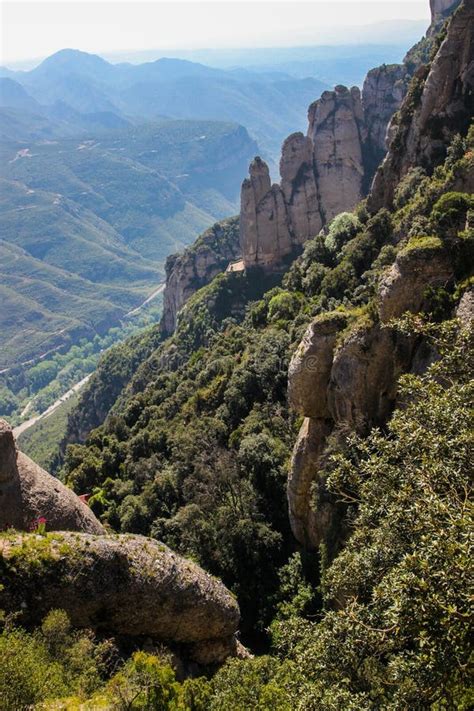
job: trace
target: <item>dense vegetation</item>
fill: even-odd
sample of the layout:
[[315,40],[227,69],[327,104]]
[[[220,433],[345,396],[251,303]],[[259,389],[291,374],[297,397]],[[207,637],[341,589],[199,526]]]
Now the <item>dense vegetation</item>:
[[[70,419],[69,434],[84,435],[92,420],[103,423],[90,432],[85,443],[68,445],[60,476],[78,492],[90,494],[89,504],[108,528],[155,537],[219,577],[236,594],[242,613],[241,640],[260,656],[229,660],[218,670],[201,668],[199,678],[178,680],[165,653],[155,648],[137,651],[141,641],[98,639],[92,633],[72,631],[63,611],[52,611],[39,630],[16,629],[14,620],[4,620],[2,638],[6,662],[0,670],[0,685],[11,710],[34,704],[39,708],[171,709],[177,711],[360,711],[438,711],[473,707],[470,585],[472,581],[472,469],[473,325],[455,314],[461,299],[472,287],[474,256],[474,201],[469,189],[474,168],[474,129],[454,138],[442,164],[429,173],[417,166],[399,184],[392,209],[370,214],[365,204],[335,218],[327,230],[310,240],[288,269],[270,278],[257,270],[221,274],[192,297],[181,312],[175,334],[165,341],[157,326],[109,351],[94,376],[94,387],[106,403],[89,415],[94,391],[86,391]],[[318,468],[327,495],[340,515],[338,531],[331,530],[315,552],[298,545],[290,532],[286,499],[287,471],[300,420],[287,406],[287,365],[310,320],[342,314],[345,325],[335,348],[343,347],[354,331],[382,331],[379,279],[395,260],[401,276],[406,265],[441,267],[449,263],[449,275],[440,287],[426,284],[419,313],[407,314],[388,325],[391,339],[418,344],[410,372],[398,378],[396,403],[379,425],[351,433],[345,420],[327,441]],[[413,80],[407,101],[398,115],[400,145],[419,97],[422,75]],[[23,679],[36,656],[41,674],[34,669]],[[14,665],[10,648],[25,665]]]
[[[100,493],[94,509],[112,528],[155,536],[186,555],[194,557],[236,592],[242,610],[244,639],[263,642],[263,632],[286,599],[288,565],[295,575],[295,545],[289,534],[285,490],[289,459],[299,423],[286,405],[287,363],[311,317],[336,309],[344,311],[350,328],[378,318],[373,303],[378,276],[393,260],[398,249],[411,249],[423,239],[440,248],[443,243],[458,254],[457,282],[431,295],[432,318],[447,318],[466,281],[472,261],[472,232],[463,232],[472,198],[448,190],[472,164],[472,134],[467,141],[455,139],[445,164],[430,177],[418,171],[406,177],[397,194],[397,210],[392,214],[385,210],[370,218],[363,205],[354,213],[336,217],[327,234],[312,239],[284,277],[282,285],[268,288],[258,273],[222,275],[193,297],[184,309],[175,335],[146,358],[111,410],[104,425],[90,434],[86,446],[70,446],[63,475],[76,490]],[[298,563],[302,584],[317,580],[316,562],[306,555]],[[112,380],[106,367],[98,371],[96,382]],[[320,603],[314,593],[306,603],[309,611]],[[408,233],[409,241],[398,243],[401,235]]]
[[416,331],[432,342],[441,356],[424,376],[404,376],[400,385],[402,406],[393,416],[385,433],[375,430],[368,439],[351,438],[345,451],[331,459],[329,487],[353,509],[352,535],[343,551],[330,566],[323,566],[321,581],[323,606],[315,621],[304,619],[313,594],[302,578],[299,556],[293,556],[279,578],[286,603],[280,604],[272,630],[272,656],[229,662],[209,681],[204,678],[178,683],[167,659],[139,652],[125,662],[112,640],[95,640],[92,634],[71,632],[65,614],[54,610],[32,636],[8,624],[0,638],[1,651],[0,688],[5,711],[17,711],[45,699],[63,698],[63,702],[39,707],[71,709],[88,698],[84,708],[212,710],[217,711],[288,711],[293,708],[327,711],[370,709],[458,709],[462,711],[472,708],[473,696],[469,683],[470,627],[469,575],[472,552],[468,475],[472,470],[472,332],[460,332],[455,322],[429,326],[410,318],[398,326],[405,331]]
[[[162,309],[161,298],[159,294],[155,299],[117,326],[112,328],[102,337],[97,334],[92,340],[83,339],[67,350],[56,350],[36,364],[15,366],[0,374],[0,417],[7,419],[11,425],[15,426],[43,414],[52,406],[63,400],[62,404],[51,414],[39,421],[20,435],[19,444],[22,450],[49,471],[53,471],[56,464],[58,444],[65,437],[68,417],[76,400],[75,394],[64,400],[65,394],[92,374],[100,361],[107,358],[112,346],[126,339],[139,339],[149,326],[159,321]],[[117,356],[117,348],[113,353]],[[107,406],[106,398],[103,406]]]

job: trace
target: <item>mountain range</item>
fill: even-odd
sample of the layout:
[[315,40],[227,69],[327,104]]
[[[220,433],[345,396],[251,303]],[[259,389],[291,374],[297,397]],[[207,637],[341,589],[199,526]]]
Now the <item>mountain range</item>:
[[77,113],[87,116],[86,121],[104,121],[106,129],[125,121],[134,124],[162,118],[231,121],[245,126],[270,158],[277,154],[282,140],[291,129],[300,125],[306,106],[329,85],[312,77],[294,77],[283,72],[264,71],[260,72],[243,69],[223,70],[184,60],[165,58],[137,65],[128,63],[111,64],[101,57],[76,50],[64,49],[49,57],[31,71],[14,71],[4,68],[0,69],[0,75],[4,80],[0,86],[0,105],[25,110],[89,129]]

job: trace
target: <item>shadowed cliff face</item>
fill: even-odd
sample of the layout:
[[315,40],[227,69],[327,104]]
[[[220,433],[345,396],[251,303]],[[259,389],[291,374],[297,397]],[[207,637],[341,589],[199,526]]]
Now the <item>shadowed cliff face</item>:
[[432,25],[434,24],[444,17],[456,4],[459,4],[459,0],[430,0],[431,18]]
[[395,189],[399,181],[415,166],[421,166],[429,173],[444,160],[448,145],[456,133],[465,133],[474,114],[474,34],[472,29],[474,24],[474,2],[468,0],[457,9],[450,21],[448,32],[428,72],[420,71],[411,86],[409,94],[399,113],[395,115],[389,129],[391,139],[388,152],[375,177],[368,203],[371,211],[375,212],[382,207],[392,206]]

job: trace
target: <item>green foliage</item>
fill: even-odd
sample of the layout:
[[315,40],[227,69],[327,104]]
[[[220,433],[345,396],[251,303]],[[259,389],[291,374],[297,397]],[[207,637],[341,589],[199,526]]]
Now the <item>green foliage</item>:
[[402,255],[407,255],[413,252],[433,251],[437,251],[443,248],[443,244],[441,239],[435,236],[420,236],[418,237],[411,237],[406,245],[401,252]]
[[329,252],[334,253],[338,253],[347,241],[353,238],[361,228],[361,224],[355,214],[346,212],[340,214],[332,220],[328,230],[328,233],[325,239],[325,245]]
[[53,610],[46,616],[41,628],[29,633],[8,623],[0,635],[0,650],[2,661],[0,672],[0,688],[1,708],[5,711],[20,711],[39,706],[43,702],[73,694],[85,699],[103,684],[110,667],[111,660],[115,652],[112,644],[108,641],[98,642],[90,632],[78,632],[71,630],[67,616],[62,610]]
[[216,675],[212,681],[212,698],[209,711],[262,711],[290,711],[294,708],[285,687],[288,682],[288,675],[285,679],[285,670],[280,670],[280,664],[277,659],[263,656],[257,659],[241,661],[235,660],[229,661]]
[[[300,707],[307,709],[330,709],[345,708],[390,709],[463,708],[468,697],[469,621],[468,576],[472,542],[468,539],[473,517],[469,502],[469,474],[472,470],[470,451],[472,444],[472,334],[464,332],[457,336],[453,326],[425,329],[425,336],[433,335],[442,356],[423,376],[403,376],[400,396],[405,406],[396,412],[385,435],[375,430],[367,440],[353,438],[348,454],[335,456],[329,487],[357,509],[353,532],[347,546],[324,575],[323,586],[327,610],[321,622],[314,625],[280,625],[278,644],[296,663],[306,680],[301,690]],[[332,602],[338,601],[338,611],[331,611]]]
[[431,215],[434,226],[441,230],[445,229],[459,231],[464,227],[468,210],[474,209],[474,196],[467,193],[453,192],[448,192],[441,196],[434,206]]
[[299,311],[301,304],[302,298],[297,294],[286,291],[281,291],[272,297],[268,305],[268,322],[287,321],[295,317]]

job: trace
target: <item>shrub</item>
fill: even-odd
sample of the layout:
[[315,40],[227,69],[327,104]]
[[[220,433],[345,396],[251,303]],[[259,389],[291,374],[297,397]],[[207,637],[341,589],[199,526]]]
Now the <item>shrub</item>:
[[346,243],[356,235],[361,226],[361,223],[355,215],[351,213],[346,212],[340,214],[334,218],[329,227],[328,234],[325,240],[325,246],[330,253],[338,253]]
[[464,227],[468,210],[474,208],[474,196],[467,193],[453,192],[448,192],[441,196],[434,206],[431,215],[431,219],[434,226],[442,230],[456,230],[458,231]]
[[289,292],[290,291],[281,291],[271,298],[268,307],[268,318],[270,322],[275,322],[280,320],[287,321],[293,318],[298,312],[300,308],[302,299],[301,295]]

